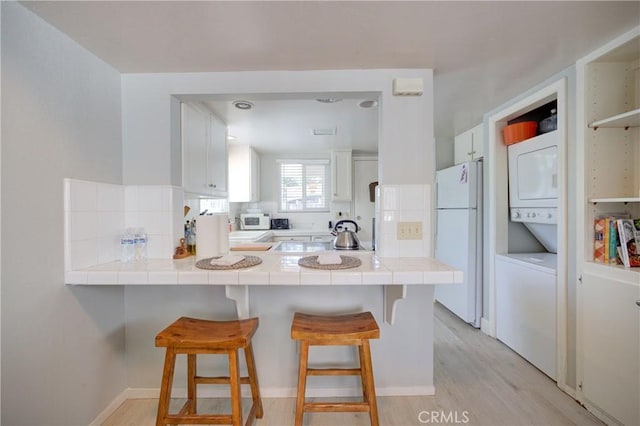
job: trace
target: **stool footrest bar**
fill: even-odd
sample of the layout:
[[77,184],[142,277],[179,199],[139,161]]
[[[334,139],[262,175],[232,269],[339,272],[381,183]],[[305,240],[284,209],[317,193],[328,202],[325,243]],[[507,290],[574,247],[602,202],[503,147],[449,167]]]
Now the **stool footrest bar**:
[[199,415],[187,416],[169,415],[165,417],[165,424],[232,424],[232,415],[213,414],[211,415]]
[[[230,377],[226,376],[214,377],[210,377],[196,376],[194,380],[196,384],[230,384]],[[249,377],[240,377],[240,384],[250,384],[250,380]]]
[[307,375],[320,376],[328,376],[351,375],[361,375],[361,368],[307,368]]
[[369,412],[370,410],[369,404],[365,402],[306,402],[304,405],[304,412]]

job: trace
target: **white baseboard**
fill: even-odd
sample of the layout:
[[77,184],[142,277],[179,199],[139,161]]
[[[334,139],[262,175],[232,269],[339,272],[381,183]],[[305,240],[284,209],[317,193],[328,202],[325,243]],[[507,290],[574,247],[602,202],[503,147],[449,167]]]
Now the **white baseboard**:
[[491,336],[491,325],[490,321],[483,317],[482,316],[481,321],[480,328],[482,332],[490,336]]
[[[159,388],[127,388],[120,394],[91,422],[89,426],[100,426],[126,399],[159,399]],[[435,386],[386,387],[376,387],[376,396],[429,396],[435,394]],[[348,388],[307,388],[307,397],[340,397],[361,396],[361,388],[356,387]],[[262,398],[296,398],[296,388],[274,388],[260,388]],[[229,391],[223,387],[203,387],[198,393],[198,398],[229,398]],[[172,393],[172,398],[186,398],[187,393],[186,388],[173,388]],[[243,397],[251,397],[250,389],[243,385],[242,392]]]
[[116,411],[121,404],[128,399],[127,394],[130,389],[126,389],[120,393],[88,426],[99,426],[104,423],[107,418]]
[[566,393],[570,396],[577,401],[578,399],[577,394],[575,389],[570,387],[569,385],[558,382],[557,385],[562,391]]

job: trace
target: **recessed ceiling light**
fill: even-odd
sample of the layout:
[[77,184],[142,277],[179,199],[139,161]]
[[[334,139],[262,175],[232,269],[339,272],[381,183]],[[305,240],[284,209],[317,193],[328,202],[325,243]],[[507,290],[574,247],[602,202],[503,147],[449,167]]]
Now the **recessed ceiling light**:
[[233,104],[236,108],[243,110],[248,110],[253,108],[254,104],[252,102],[241,100],[237,100],[239,101],[234,101]]
[[228,134],[230,135],[227,135],[227,140],[230,141],[235,141],[236,139],[236,137],[232,135]]
[[377,100],[364,100],[359,103],[359,107],[367,109],[368,108],[373,108],[377,106],[378,104]]
[[322,103],[335,103],[341,101],[341,99],[335,98],[319,98],[315,100]]

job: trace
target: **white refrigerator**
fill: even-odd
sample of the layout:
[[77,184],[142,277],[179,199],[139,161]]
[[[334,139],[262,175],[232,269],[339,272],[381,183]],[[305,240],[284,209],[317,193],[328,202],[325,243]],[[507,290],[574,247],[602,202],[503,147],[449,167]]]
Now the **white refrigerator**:
[[473,161],[459,164],[436,172],[436,246],[435,251],[437,259],[463,272],[463,285],[444,285],[436,286],[435,299],[467,323],[479,329],[482,312],[482,255],[483,251],[482,184],[482,161]]

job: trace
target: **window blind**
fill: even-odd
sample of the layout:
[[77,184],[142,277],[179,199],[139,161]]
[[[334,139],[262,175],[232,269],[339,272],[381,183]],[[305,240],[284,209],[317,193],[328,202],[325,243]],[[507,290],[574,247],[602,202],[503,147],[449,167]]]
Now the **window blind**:
[[328,161],[320,160],[298,160],[294,161],[280,161],[280,211],[295,211],[299,212],[310,211],[328,211]]

